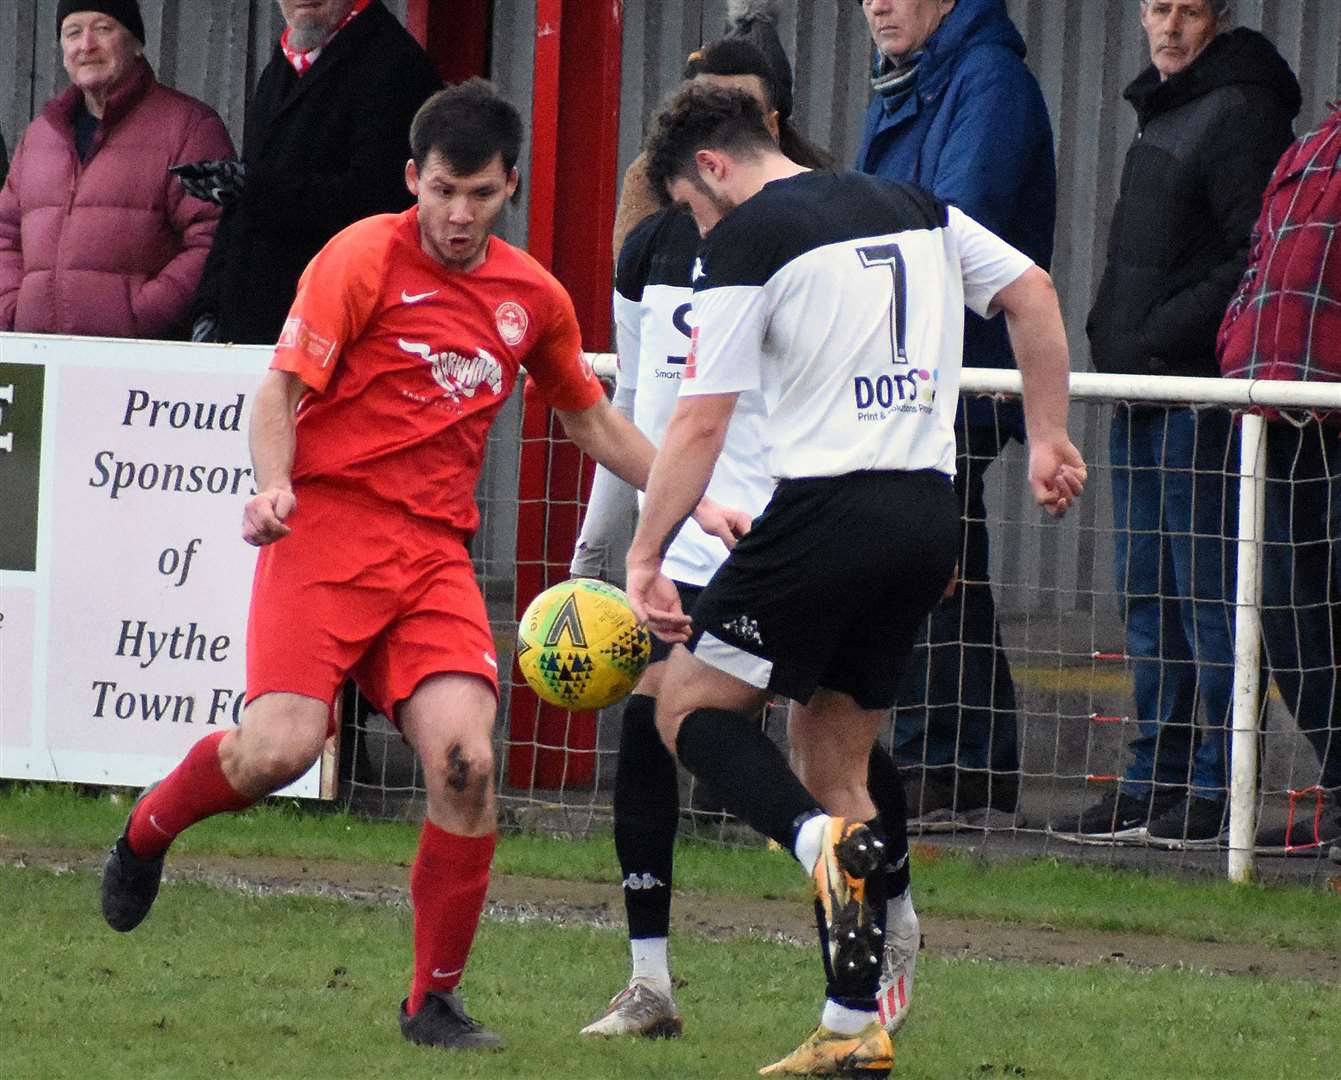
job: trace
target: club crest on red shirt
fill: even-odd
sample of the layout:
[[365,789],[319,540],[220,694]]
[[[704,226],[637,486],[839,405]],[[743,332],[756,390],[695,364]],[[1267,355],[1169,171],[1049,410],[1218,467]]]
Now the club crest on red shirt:
[[497,328],[501,338],[510,346],[516,346],[523,340],[529,327],[529,316],[521,305],[512,301],[506,301],[497,308],[495,314]]

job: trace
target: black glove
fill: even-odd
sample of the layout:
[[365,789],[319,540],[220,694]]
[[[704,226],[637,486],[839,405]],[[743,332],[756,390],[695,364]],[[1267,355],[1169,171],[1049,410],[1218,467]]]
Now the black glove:
[[246,180],[246,167],[243,162],[235,160],[204,160],[171,166],[167,170],[178,178],[186,192],[195,198],[225,207],[241,196]]

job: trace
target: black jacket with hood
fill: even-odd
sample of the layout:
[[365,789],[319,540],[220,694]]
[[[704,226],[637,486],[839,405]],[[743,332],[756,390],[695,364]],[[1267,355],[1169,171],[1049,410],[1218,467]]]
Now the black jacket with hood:
[[1280,155],[1292,141],[1292,123],[1302,104],[1298,83],[1285,60],[1262,34],[1242,28],[1220,34],[1187,68],[1163,82],[1152,64],[1126,90],[1124,96],[1138,112],[1138,133],[1126,156],[1118,202],[1112,220],[1105,271],[1087,325],[1094,367],[1103,373],[1217,376],[1216,336],[1224,311],[1246,266],[1251,234],[1267,182]]

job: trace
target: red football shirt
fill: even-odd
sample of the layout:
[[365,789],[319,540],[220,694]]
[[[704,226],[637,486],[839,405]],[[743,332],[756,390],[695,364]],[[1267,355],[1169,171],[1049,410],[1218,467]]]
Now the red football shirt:
[[480,521],[474,496],[489,427],[513,389],[523,364],[550,406],[574,412],[595,404],[604,392],[581,353],[580,334],[571,300],[557,280],[527,254],[492,236],[482,265],[468,273],[446,269],[420,250],[416,208],[397,215],[382,215],[359,221],[334,237],[306,268],[270,367],[297,375],[312,390],[299,404],[293,480],[296,487],[313,480],[472,533]]

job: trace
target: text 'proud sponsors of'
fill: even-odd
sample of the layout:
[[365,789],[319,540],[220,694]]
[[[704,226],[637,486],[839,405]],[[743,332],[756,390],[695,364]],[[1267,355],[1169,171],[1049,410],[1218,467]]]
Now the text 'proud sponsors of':
[[[269,350],[152,343],[44,339],[36,351],[47,371],[37,578],[39,635],[32,744],[21,753],[9,746],[2,767],[6,773],[76,781],[139,785],[160,777],[202,735],[237,723],[244,702],[246,614],[255,554],[238,536],[242,507],[254,490],[246,436],[250,398],[267,364]],[[316,772],[289,789],[296,794],[318,794]],[[25,338],[4,340],[5,358],[23,357]]]

